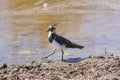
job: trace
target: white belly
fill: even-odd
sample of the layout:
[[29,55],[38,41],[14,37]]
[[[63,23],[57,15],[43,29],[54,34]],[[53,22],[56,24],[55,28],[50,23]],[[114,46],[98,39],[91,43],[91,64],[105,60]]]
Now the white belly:
[[65,45],[61,45],[54,40],[53,40],[52,44],[54,48],[59,49],[64,49],[65,47]]

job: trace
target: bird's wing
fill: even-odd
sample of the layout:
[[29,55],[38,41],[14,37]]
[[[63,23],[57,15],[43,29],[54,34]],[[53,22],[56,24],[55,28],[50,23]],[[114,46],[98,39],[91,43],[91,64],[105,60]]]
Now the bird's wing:
[[63,37],[56,34],[54,34],[54,38],[56,42],[57,41],[60,45],[64,45],[68,48],[80,48],[81,49],[85,47],[72,42],[69,40]]
[[55,40],[61,45],[66,45],[66,46],[72,43],[72,42],[65,38],[59,35],[55,34],[54,37]]

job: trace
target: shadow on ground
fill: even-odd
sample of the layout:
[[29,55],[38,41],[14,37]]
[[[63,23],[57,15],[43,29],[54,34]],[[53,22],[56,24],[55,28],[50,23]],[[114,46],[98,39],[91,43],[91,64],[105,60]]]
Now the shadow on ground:
[[71,63],[76,63],[82,61],[86,59],[88,59],[88,57],[84,58],[76,57],[78,58],[72,58],[64,59],[64,62]]

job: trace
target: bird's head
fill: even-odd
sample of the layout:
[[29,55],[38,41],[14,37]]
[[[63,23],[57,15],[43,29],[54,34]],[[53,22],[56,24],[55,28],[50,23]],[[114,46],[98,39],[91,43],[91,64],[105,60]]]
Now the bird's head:
[[55,32],[57,24],[53,24],[53,25],[48,26],[48,28],[47,32]]

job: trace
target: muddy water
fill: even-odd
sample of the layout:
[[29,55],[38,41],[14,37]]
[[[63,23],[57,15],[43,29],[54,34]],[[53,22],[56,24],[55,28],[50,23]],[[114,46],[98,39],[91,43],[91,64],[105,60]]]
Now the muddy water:
[[[80,57],[84,58],[89,56],[90,55],[100,55],[105,53],[105,48],[108,55],[109,54],[120,55],[120,37],[119,39],[120,31],[120,7],[118,3],[113,0],[109,0],[105,2],[104,1],[104,0],[100,2],[96,0],[91,1],[85,0],[86,1],[80,0],[77,2],[70,0],[53,1],[45,0],[36,1],[28,2],[23,2],[19,0],[16,3],[11,0],[1,0],[0,6],[1,5],[3,6],[1,7],[0,8],[0,61],[1,63],[6,62],[13,63],[17,64],[24,63],[29,60],[41,60],[41,57],[47,55],[52,52],[52,47],[49,43],[47,39],[47,33],[46,31],[49,25],[56,23],[58,23],[57,29],[57,33],[67,38],[72,41],[82,45],[86,47],[82,50],[76,49],[65,49],[65,59],[72,58],[76,58]],[[58,50],[55,55],[54,55],[47,59],[54,60],[60,60],[61,58],[61,54],[60,50]]]

